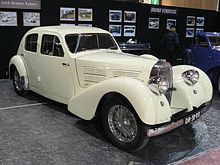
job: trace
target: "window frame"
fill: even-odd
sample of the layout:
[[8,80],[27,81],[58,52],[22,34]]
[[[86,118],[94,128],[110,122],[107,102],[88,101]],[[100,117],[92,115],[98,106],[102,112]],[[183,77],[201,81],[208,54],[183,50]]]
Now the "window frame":
[[[42,34],[41,41],[40,54],[48,56],[57,57],[64,57],[64,50],[62,45],[58,36],[54,34]],[[46,37],[50,36],[53,38],[52,41],[48,41],[50,40],[46,41],[48,42],[47,44],[49,45],[48,43],[50,42],[52,42],[52,48],[51,53],[49,50],[47,54],[45,51],[43,51],[45,44],[44,37]],[[62,55],[59,55],[55,54],[55,50],[56,44],[61,48],[61,51]],[[58,39],[59,42],[55,41]]]
[[[38,42],[39,34],[37,33],[30,33],[32,34],[28,34],[25,38],[24,50],[27,51],[31,52],[36,53],[38,48]],[[31,36],[35,36],[34,35],[38,36],[36,37],[36,41],[34,41],[30,40],[32,41],[28,43],[27,39],[29,38],[27,37],[31,37],[34,38]],[[33,44],[37,44],[35,45],[34,46],[34,51],[33,49],[29,49],[29,47],[33,47]],[[30,44],[31,44],[31,46],[27,45]]]

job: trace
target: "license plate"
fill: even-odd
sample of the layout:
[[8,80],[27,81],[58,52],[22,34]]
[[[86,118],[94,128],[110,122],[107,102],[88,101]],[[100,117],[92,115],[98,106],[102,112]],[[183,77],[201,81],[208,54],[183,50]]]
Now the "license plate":
[[201,112],[200,111],[196,113],[191,115],[191,116],[186,117],[184,120],[184,124],[187,124],[194,121],[200,117],[201,116]]

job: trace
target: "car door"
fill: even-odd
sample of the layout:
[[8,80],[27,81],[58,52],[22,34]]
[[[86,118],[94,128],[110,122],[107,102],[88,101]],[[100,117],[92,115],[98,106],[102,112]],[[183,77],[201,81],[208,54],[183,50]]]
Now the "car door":
[[48,97],[57,101],[65,103],[74,95],[74,86],[71,68],[73,64],[73,59],[68,56],[64,51],[63,47],[58,36],[57,35],[49,34],[44,34],[42,35],[41,36],[42,40],[41,38],[40,58],[38,62],[39,78],[42,84],[43,88],[43,89],[48,95]]
[[195,37],[192,48],[192,65],[193,65],[200,68],[205,71],[208,71],[209,67],[211,64],[213,60],[212,53],[212,49],[208,40],[209,39],[204,36],[199,36]]
[[23,59],[25,63],[26,68],[28,73],[28,77],[30,89],[33,90],[33,88],[40,88],[39,85],[37,77],[38,77],[37,62],[39,56],[38,55],[38,45],[39,34],[35,33],[31,33],[33,34],[28,34],[22,42],[23,46],[22,44],[23,49],[21,50],[23,50],[20,55]]

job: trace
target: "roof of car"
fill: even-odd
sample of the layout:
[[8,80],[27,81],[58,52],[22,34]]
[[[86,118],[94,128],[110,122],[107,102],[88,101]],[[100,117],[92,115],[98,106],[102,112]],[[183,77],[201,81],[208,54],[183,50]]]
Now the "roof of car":
[[197,34],[201,35],[212,36],[220,37],[220,32],[201,32]]
[[54,32],[62,34],[73,34],[77,33],[75,34],[86,33],[110,33],[107,31],[99,28],[93,27],[76,26],[44,26],[40,27],[37,27],[30,30],[29,32],[43,32],[41,31],[47,32],[45,31],[50,32]]

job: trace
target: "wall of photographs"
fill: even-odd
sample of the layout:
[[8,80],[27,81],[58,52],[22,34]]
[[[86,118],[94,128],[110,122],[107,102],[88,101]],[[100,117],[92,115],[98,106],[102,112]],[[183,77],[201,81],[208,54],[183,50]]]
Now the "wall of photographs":
[[135,37],[136,31],[136,24],[135,26],[136,20],[136,11],[131,11],[113,10],[109,10],[109,31],[113,36],[118,37],[124,36],[125,37]]
[[[21,39],[27,30],[37,26],[56,25],[69,26],[91,26],[98,27],[110,31],[118,42],[125,42],[131,38],[135,38],[140,42],[146,42],[151,44],[152,53],[159,58],[163,55],[160,49],[160,41],[162,36],[172,25],[176,25],[178,34],[179,34],[182,49],[186,48],[191,41],[195,33],[199,31],[219,31],[220,27],[220,22],[218,21],[220,17],[220,13],[213,11],[172,7],[129,2],[102,0],[79,0],[53,0],[52,5],[50,1],[41,1],[41,4],[40,8],[26,9],[28,8],[5,8],[0,6],[0,35],[3,40],[0,40],[0,78],[6,78],[8,73],[8,64],[10,59],[17,51]],[[25,0],[28,1],[39,1],[41,0]]]

